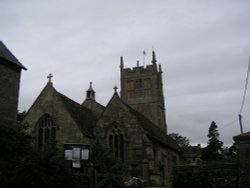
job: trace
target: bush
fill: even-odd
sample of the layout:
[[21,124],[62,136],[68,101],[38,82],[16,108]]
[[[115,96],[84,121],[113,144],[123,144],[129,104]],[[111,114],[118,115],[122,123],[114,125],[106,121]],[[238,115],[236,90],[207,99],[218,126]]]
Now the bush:
[[56,148],[47,148],[43,151],[34,149],[31,145],[32,139],[29,135],[25,134],[24,130],[20,127],[16,129],[5,126],[0,126],[0,154],[0,187],[3,188],[7,187],[10,188],[26,187],[37,188],[47,188],[52,187],[56,188],[58,187],[63,188],[70,187],[74,186],[73,175],[70,170],[64,165],[63,156]]

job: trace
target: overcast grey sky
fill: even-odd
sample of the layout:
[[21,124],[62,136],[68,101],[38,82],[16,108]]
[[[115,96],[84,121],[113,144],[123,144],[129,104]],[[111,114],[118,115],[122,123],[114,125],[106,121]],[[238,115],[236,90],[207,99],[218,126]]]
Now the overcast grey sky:
[[[142,64],[142,50],[147,51],[146,64],[150,64],[152,47],[156,52],[157,62],[162,64],[168,133],[176,132],[189,138],[192,144],[207,143],[207,132],[211,121],[215,121],[219,127],[222,141],[227,145],[232,145],[232,137],[240,133],[239,124],[237,120],[243,94],[250,52],[250,0],[244,0],[114,0],[71,0],[42,0],[0,0],[0,38],[5,44],[28,70],[22,72],[19,106],[20,111],[28,110],[47,82],[47,76],[50,72],[54,75],[53,82],[55,88],[60,92],[80,103],[85,99],[85,92],[92,80],[98,101],[105,106],[110,99],[115,85],[119,86],[119,56],[124,56],[125,67],[134,67],[138,59]],[[244,130],[250,132],[250,94],[247,93],[245,105],[242,113]]]

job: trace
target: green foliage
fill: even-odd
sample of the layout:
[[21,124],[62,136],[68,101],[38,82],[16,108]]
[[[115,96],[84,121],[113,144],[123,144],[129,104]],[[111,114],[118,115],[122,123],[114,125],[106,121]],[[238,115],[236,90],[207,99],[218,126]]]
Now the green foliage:
[[215,163],[209,163],[208,165],[200,166],[179,166],[175,168],[172,187],[175,188],[234,188],[238,187],[238,165],[236,164],[227,164],[219,162]]
[[1,151],[0,160],[0,187],[17,188],[22,187],[41,188],[58,187],[62,188],[71,187],[74,185],[73,178],[71,171],[64,166],[63,155],[57,150],[55,148],[49,147],[42,151],[35,150],[31,145],[32,139],[29,135],[26,135],[22,127],[16,128],[12,128],[5,126],[0,126],[0,153]]
[[233,145],[228,148],[229,147],[224,148],[223,155],[223,162],[227,162],[229,163],[236,162],[236,155],[237,155],[235,146],[233,143]]
[[106,173],[110,173],[121,174],[123,171],[123,166],[122,162],[114,158],[114,156],[111,150],[104,144],[98,140],[92,144],[90,149],[91,154],[90,159],[93,164],[95,169],[99,172]]
[[184,150],[190,146],[190,144],[188,138],[182,136],[177,133],[172,133],[168,135],[173,138],[177,143],[180,148],[180,149]]
[[229,147],[229,155],[231,155],[234,159],[236,157],[236,153],[237,154],[235,145],[233,143],[233,145]]
[[0,156],[0,163],[12,162],[18,160],[19,160],[19,158],[24,156],[27,155],[31,146],[30,145],[32,139],[31,136],[25,134],[22,128],[23,127],[12,128],[14,127],[9,127],[2,125],[0,125],[0,146],[1,144],[0,151],[1,155]]
[[208,138],[209,138],[207,147],[202,149],[202,156],[203,160],[218,160],[222,159],[223,146],[223,142],[219,140],[219,136],[218,127],[214,121],[213,120],[209,128],[208,133]]
[[2,183],[7,187],[32,187],[36,188],[63,187],[68,187],[73,186],[73,176],[69,169],[64,166],[63,162],[56,152],[46,150],[48,151],[43,152],[39,151],[35,151],[31,153],[31,154],[20,160],[21,161],[15,165],[15,170],[8,174],[11,176],[6,177]]

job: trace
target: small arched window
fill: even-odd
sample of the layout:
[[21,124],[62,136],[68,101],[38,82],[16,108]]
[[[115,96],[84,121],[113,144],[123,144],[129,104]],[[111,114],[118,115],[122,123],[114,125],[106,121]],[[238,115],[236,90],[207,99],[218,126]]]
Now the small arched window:
[[114,155],[116,159],[121,159],[119,160],[124,161],[124,139],[123,135],[119,129],[118,130],[117,125],[115,125],[110,133],[108,137],[108,143],[110,148],[113,152]]
[[53,145],[55,144],[56,138],[56,126],[54,121],[51,117],[50,115],[46,114],[39,119],[38,124],[38,130],[37,134],[38,138],[38,147],[41,148],[46,144]]

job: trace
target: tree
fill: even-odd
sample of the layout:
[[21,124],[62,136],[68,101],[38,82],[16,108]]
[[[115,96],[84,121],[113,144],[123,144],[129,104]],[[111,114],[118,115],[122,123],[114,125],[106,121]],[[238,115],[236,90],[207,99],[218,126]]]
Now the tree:
[[21,127],[14,128],[9,126],[1,125],[0,126],[0,154],[1,152],[0,158],[0,167],[2,167],[1,165],[6,165],[19,160],[21,158],[28,154],[31,147],[30,143],[32,139],[31,136],[27,135]]
[[214,121],[212,121],[208,131],[208,138],[209,138],[207,147],[203,149],[202,154],[203,160],[218,160],[222,159],[223,146],[223,142],[219,140],[219,136],[218,127]]
[[38,188],[61,187],[59,188],[74,187],[74,180],[72,172],[67,167],[64,163],[61,153],[57,150],[53,148],[43,151],[39,151],[32,147],[32,137],[26,134],[22,126],[18,126],[17,128],[13,128],[8,126],[0,125],[0,168],[0,187],[16,188],[23,187]]
[[184,150],[187,149],[190,145],[188,138],[182,136],[177,133],[172,133],[168,135],[175,140],[180,148],[182,149],[180,150]]
[[123,171],[123,166],[121,161],[116,159],[115,158],[111,150],[104,144],[101,141],[97,140],[93,143],[92,144],[90,148],[91,152],[91,155],[90,160],[93,164],[95,169],[100,172],[111,173],[117,174],[121,174]]

